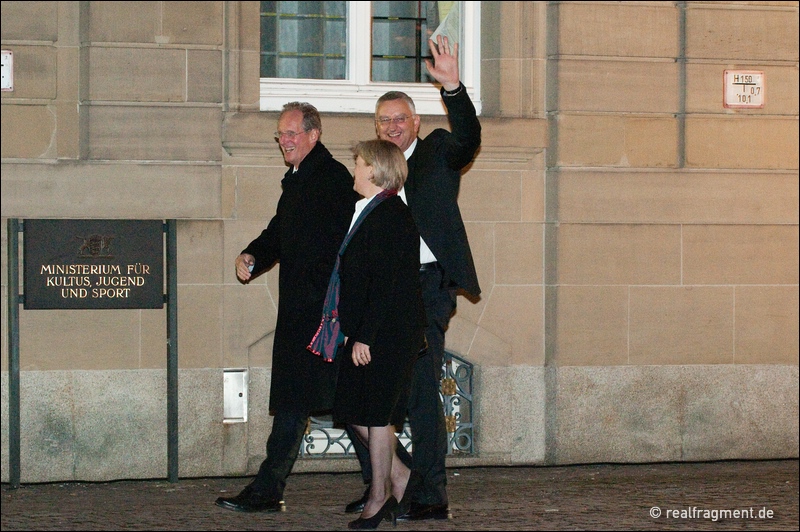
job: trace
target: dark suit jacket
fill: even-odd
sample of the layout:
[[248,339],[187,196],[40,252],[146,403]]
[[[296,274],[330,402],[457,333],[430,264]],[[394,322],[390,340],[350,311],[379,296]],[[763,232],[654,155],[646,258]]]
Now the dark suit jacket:
[[477,118],[475,109],[464,87],[459,93],[453,96],[442,95],[447,109],[452,132],[437,128],[418,143],[408,162],[409,172],[405,187],[406,198],[420,234],[438,260],[451,284],[475,296],[481,292],[466,232],[457,201],[460,187],[461,170],[471,162],[481,142],[481,126]]
[[[270,410],[286,412],[305,412],[332,408],[337,367],[305,349],[319,326],[328,284],[340,246],[348,230],[358,195],[353,189],[353,179],[345,166],[334,159],[322,143],[317,143],[301,163],[296,174],[289,168],[282,181],[282,194],[278,202],[276,213],[264,231],[242,251],[255,256],[254,275],[271,268],[276,261],[280,261],[278,314],[274,335],[270,397]],[[261,315],[254,310],[253,317],[257,318]]]

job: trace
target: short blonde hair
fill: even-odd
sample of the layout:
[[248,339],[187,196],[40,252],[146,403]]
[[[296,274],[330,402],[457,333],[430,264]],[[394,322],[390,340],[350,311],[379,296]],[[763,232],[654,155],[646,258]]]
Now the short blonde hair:
[[387,190],[398,190],[402,188],[407,178],[408,168],[406,160],[403,153],[399,147],[390,141],[378,139],[359,142],[353,149],[354,158],[361,157],[367,164],[373,168],[373,177],[372,182],[377,186]]

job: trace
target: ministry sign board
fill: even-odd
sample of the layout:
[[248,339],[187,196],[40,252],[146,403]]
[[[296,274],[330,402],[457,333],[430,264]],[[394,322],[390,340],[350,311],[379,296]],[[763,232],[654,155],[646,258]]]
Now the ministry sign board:
[[163,222],[159,220],[81,220],[25,219],[24,224],[24,252],[23,256],[24,309],[105,309],[164,308],[164,239]]

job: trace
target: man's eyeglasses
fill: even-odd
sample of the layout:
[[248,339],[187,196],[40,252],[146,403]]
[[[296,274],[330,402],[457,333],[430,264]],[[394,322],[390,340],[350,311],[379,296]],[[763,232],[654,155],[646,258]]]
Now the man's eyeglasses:
[[290,140],[292,140],[299,135],[308,132],[305,130],[300,132],[288,131],[282,132],[284,131],[275,131],[274,134],[276,141],[283,137],[285,137]]
[[382,127],[388,127],[390,124],[399,125],[403,124],[412,117],[404,115],[400,115],[393,118],[386,117],[382,117],[376,120],[377,124]]

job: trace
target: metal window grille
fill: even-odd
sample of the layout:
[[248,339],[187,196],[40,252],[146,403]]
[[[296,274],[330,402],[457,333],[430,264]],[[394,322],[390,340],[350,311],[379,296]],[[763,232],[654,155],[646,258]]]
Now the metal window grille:
[[[473,364],[445,350],[440,393],[443,406],[449,441],[448,454],[470,455],[474,454],[473,411]],[[351,458],[356,456],[352,443],[343,427],[335,425],[330,416],[309,418],[309,424],[298,457],[310,459],[337,458]],[[410,428],[407,419],[399,435],[400,443],[413,453]]]

